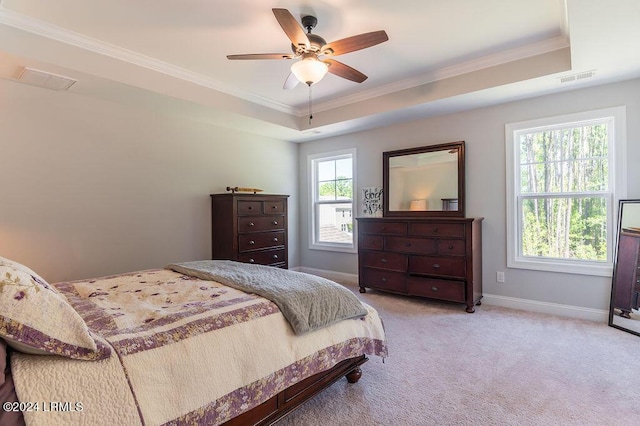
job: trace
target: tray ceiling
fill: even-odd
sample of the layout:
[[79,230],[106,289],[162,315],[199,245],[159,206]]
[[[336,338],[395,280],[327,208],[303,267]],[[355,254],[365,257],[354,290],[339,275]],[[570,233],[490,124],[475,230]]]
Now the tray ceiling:
[[[348,3],[332,0],[314,2],[283,1],[267,4],[258,0],[219,1],[95,0],[1,0],[0,8],[0,78],[14,79],[25,65],[78,80],[68,91],[135,103],[160,105],[201,119],[290,140],[302,141],[501,101],[639,76],[640,56],[634,42],[640,39],[640,7],[635,0],[598,1],[594,0],[490,0],[412,1],[355,0]],[[312,88],[314,120],[308,122],[308,88],[300,83],[294,90],[282,90],[292,60],[228,61],[227,54],[289,52],[290,43],[271,12],[272,7],[287,8],[297,18],[310,13],[319,19],[314,32],[329,41],[384,28],[390,41],[336,58],[370,76],[362,85],[329,74]],[[571,75],[593,71],[593,77],[579,81]]]

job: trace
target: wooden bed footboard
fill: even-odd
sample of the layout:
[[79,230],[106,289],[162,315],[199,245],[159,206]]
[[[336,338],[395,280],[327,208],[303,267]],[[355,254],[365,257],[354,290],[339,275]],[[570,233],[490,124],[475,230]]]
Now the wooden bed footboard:
[[290,412],[335,382],[344,375],[350,383],[356,383],[361,376],[360,366],[369,359],[364,355],[358,357],[347,359],[339,363],[331,369],[312,376],[282,391],[265,402],[258,406],[224,423],[224,426],[270,425]]

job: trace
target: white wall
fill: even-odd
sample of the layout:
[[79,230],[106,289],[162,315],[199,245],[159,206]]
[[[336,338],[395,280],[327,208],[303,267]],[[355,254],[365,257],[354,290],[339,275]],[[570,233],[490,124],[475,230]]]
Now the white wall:
[[290,265],[297,266],[297,145],[213,126],[153,111],[141,111],[130,107],[64,92],[56,92],[0,79],[0,255],[25,263],[51,282],[99,276],[149,268],[160,268],[170,262],[204,259],[211,256],[210,193],[224,192],[227,185],[263,188],[266,193],[290,194]]
[[[550,304],[570,305],[595,310],[608,310],[611,278],[511,269],[506,268],[505,137],[505,124],[527,120],[582,111],[623,105],[627,107],[628,198],[640,198],[640,168],[634,166],[640,157],[640,78],[624,82],[577,90],[401,124],[379,129],[330,138],[301,145],[299,158],[300,180],[300,210],[301,230],[309,227],[306,157],[311,154],[350,148],[357,148],[357,182],[361,187],[382,186],[382,152],[392,150],[464,140],[466,161],[466,212],[468,217],[483,217],[483,275],[484,293],[499,297],[521,299]],[[307,232],[301,232],[300,249],[300,263],[305,267],[357,274],[357,255],[308,250]],[[505,283],[496,283],[496,271],[505,271]]]

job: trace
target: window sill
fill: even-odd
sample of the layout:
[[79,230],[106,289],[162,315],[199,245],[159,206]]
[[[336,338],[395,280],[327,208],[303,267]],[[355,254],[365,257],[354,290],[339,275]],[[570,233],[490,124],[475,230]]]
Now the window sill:
[[529,258],[521,258],[517,259],[509,259],[507,263],[507,268],[524,269],[542,271],[563,273],[595,276],[612,277],[613,273],[613,267],[611,263],[603,262],[599,264],[581,261],[557,261],[541,260]]
[[316,243],[314,244],[310,244],[309,247],[310,250],[316,250],[336,252],[351,253],[357,253],[357,248],[351,245],[340,245],[328,243]]

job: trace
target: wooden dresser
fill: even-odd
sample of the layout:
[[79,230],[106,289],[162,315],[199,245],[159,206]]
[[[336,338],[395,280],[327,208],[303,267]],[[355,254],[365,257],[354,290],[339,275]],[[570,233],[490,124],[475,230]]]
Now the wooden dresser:
[[367,287],[407,295],[420,296],[466,304],[466,311],[472,313],[482,297],[482,247],[481,232],[482,218],[407,218],[386,217],[382,218],[358,218],[358,240],[359,286],[361,292],[365,292]]
[[272,195],[226,193],[211,195],[212,205],[212,259],[223,259],[288,268],[287,203],[288,195]]
[[619,238],[618,251],[615,270],[614,307],[621,311],[620,317],[630,318],[630,314],[632,310],[636,310],[640,308],[640,233],[625,229],[620,232]]

